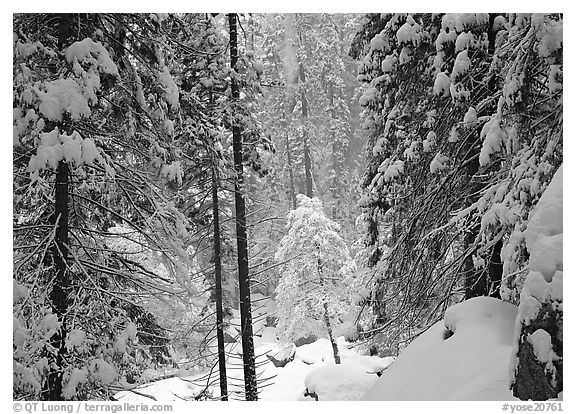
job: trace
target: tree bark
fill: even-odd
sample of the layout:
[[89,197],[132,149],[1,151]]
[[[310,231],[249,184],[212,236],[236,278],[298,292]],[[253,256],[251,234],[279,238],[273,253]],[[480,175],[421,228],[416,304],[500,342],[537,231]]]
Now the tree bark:
[[503,266],[501,256],[501,252],[503,244],[501,238],[494,246],[492,250],[490,261],[488,268],[490,285],[489,288],[489,292],[490,296],[500,299],[500,287],[502,282]]
[[290,147],[289,138],[287,127],[287,123],[285,120],[284,124],[286,144],[287,161],[289,174],[290,188],[290,197],[291,201],[292,209],[297,209],[297,204],[295,188],[294,180],[292,156]]
[[[341,145],[337,140],[334,128],[332,128],[330,134],[332,145],[332,168],[334,172],[334,177],[331,183],[331,189],[333,201],[332,208],[332,219],[337,220],[340,210],[341,192],[341,188],[339,188],[340,179],[342,172],[340,161],[340,157]],[[334,85],[330,82],[328,86],[330,107],[330,111],[331,119],[333,123],[337,122],[336,112],[334,104]]]
[[50,342],[55,351],[47,351],[50,369],[45,383],[43,396],[49,401],[62,400],[62,379],[66,353],[65,342],[67,333],[65,315],[69,305],[70,297],[71,283],[67,267],[68,245],[68,221],[69,217],[68,204],[69,168],[66,162],[60,161],[57,168],[55,190],[55,206],[54,217],[57,223],[54,243],[51,250],[52,258],[56,274],[53,287],[49,295],[53,311],[61,324],[57,332],[51,337]]
[[[467,299],[478,296],[490,296],[499,297],[499,286],[501,282],[503,265],[500,256],[500,251],[503,243],[499,240],[493,249],[487,269],[482,269],[481,274],[474,268],[471,256],[466,259],[465,263],[466,279],[465,283],[466,287],[465,295]],[[470,194],[475,194],[481,189],[481,184],[474,182],[474,177],[480,169],[479,162],[477,158],[474,162],[469,163],[467,170],[472,190]],[[495,51],[495,45],[496,33],[493,28],[494,21],[497,14],[489,13],[488,32],[488,53],[491,58]],[[479,126],[475,134],[471,134],[469,138],[469,144],[475,154],[480,152],[477,142],[477,138],[481,133],[481,129]],[[479,233],[480,227],[478,223],[465,237],[465,245],[470,246],[474,242],[475,238]],[[496,80],[493,75],[487,82],[488,94],[495,94],[497,89]],[[496,108],[490,107],[485,107],[477,116],[484,116],[490,114]],[[470,204],[477,200],[471,200]]]
[[299,64],[299,69],[301,85],[301,99],[302,107],[301,111],[303,122],[303,133],[302,140],[303,138],[304,156],[305,175],[306,187],[306,196],[312,199],[313,195],[312,164],[310,150],[310,142],[306,127],[306,124],[308,116],[308,105],[305,92],[305,83],[306,81],[304,68],[302,63]]
[[[234,165],[236,173],[235,190],[236,228],[240,299],[241,327],[244,370],[244,376],[246,399],[250,401],[257,400],[257,385],[251,313],[250,285],[248,261],[247,236],[244,195],[243,156],[241,128],[235,120],[232,127],[233,137],[233,143]],[[230,49],[231,67],[235,72],[238,59],[236,14],[230,13],[228,17],[230,36]],[[239,99],[239,86],[234,76],[231,81],[232,99],[235,104]]]
[[[58,330],[50,339],[50,343],[54,350],[46,350],[49,370],[43,386],[42,398],[49,401],[63,400],[62,391],[62,383],[64,367],[66,359],[66,350],[65,343],[67,334],[66,321],[66,313],[70,304],[71,282],[67,266],[69,235],[69,208],[68,204],[69,184],[69,165],[64,161],[60,161],[57,167],[55,185],[55,207],[53,217],[56,227],[54,242],[51,249],[51,254],[55,272],[54,284],[49,296],[53,312],[57,315],[60,326]],[[58,14],[58,49],[63,51],[70,36],[70,21],[72,14]]]
[[[336,342],[334,338],[328,310],[328,304],[326,299],[323,299],[323,317],[325,325],[327,329],[328,336],[332,347],[335,363],[336,364],[340,364],[341,360],[340,359],[338,347]],[[324,290],[325,284],[324,278],[322,276],[322,263],[320,255],[320,248],[321,247],[317,246],[317,255],[318,253],[317,262],[317,268],[321,289]]]
[[[465,285],[465,299],[469,299],[475,297],[488,295],[488,289],[486,277],[486,272],[483,268],[479,270],[475,268],[472,256],[476,249],[464,259]],[[469,163],[467,167],[468,184],[471,189],[470,194],[476,194],[481,188],[481,186],[475,177],[481,167],[477,158],[474,161]],[[464,245],[466,249],[474,245],[476,238],[480,231],[480,224],[476,222],[471,229],[468,229],[464,236]],[[476,154],[480,151],[477,144],[477,138],[476,134],[471,134],[467,142],[472,153]],[[471,200],[469,195],[468,205],[477,200]],[[478,137],[481,131],[478,130]]]
[[[465,299],[469,299],[475,297],[488,295],[486,276],[486,272],[482,269],[475,269],[471,252],[464,260],[465,284]],[[470,246],[474,244],[478,230],[477,225],[475,228],[467,232],[464,237],[465,247]]]
[[221,400],[225,401],[228,400],[226,365],[226,361],[223,326],[223,302],[222,279],[221,250],[219,214],[218,187],[219,183],[216,168],[214,164],[212,174],[213,183],[212,188],[214,239],[214,262],[215,282],[216,316],[217,344],[218,350],[219,372]]
[[324,310],[324,319],[328,334],[331,345],[332,346],[335,363],[336,364],[340,364],[341,362],[338,349],[337,344],[334,338],[328,312],[328,306],[326,300],[323,304]]
[[[518,360],[518,364],[515,370],[512,386],[513,395],[522,400],[542,401],[558,397],[559,392],[563,391],[563,319],[562,302],[546,299],[542,304],[536,318],[528,323],[522,322],[520,337],[518,344],[518,350],[515,356]],[[538,358],[529,337],[537,330],[544,330],[550,335],[552,348],[550,348],[556,356],[546,363],[541,362]]]

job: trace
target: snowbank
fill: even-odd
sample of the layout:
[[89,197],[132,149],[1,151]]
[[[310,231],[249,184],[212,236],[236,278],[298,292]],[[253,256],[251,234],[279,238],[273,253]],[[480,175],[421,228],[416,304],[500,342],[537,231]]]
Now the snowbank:
[[378,374],[385,370],[393,361],[395,357],[388,357],[382,358],[375,356],[368,356],[360,355],[350,352],[343,360],[342,364],[337,365],[329,364],[314,369],[306,376],[305,380],[306,394],[315,394],[319,401],[346,400],[351,401],[355,401],[359,400],[378,378]]
[[360,365],[347,363],[338,365],[328,365],[317,368],[309,373],[305,379],[305,384],[307,392],[316,394],[319,401],[347,400],[350,401],[359,400],[362,396],[373,384],[379,377],[374,373],[367,373],[365,369]]
[[[408,346],[364,395],[362,400],[509,400],[511,396],[508,386],[508,368],[512,349],[514,324],[518,307],[491,297],[477,297],[458,304],[448,309],[444,320],[437,323]],[[445,339],[447,328],[454,334]]]
[[282,368],[276,368],[270,363],[272,372],[276,374],[273,380],[273,385],[263,388],[259,395],[259,399],[265,401],[295,401],[302,397],[305,386],[304,379],[309,373],[318,366],[306,364],[300,360],[294,360]]
[[202,387],[177,377],[173,377],[154,382],[138,388],[133,391],[122,391],[114,396],[118,401],[152,401],[152,397],[159,401],[172,401],[184,399],[190,399],[202,390]]

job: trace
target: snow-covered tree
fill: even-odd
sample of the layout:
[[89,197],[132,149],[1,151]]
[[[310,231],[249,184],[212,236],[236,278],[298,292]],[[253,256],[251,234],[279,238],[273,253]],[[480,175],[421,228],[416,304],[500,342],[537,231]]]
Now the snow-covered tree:
[[[198,265],[192,265],[200,249],[188,249],[209,214],[202,210],[188,216],[183,201],[174,190],[185,183],[202,181],[188,169],[201,167],[200,157],[186,159],[178,145],[186,138],[190,145],[184,150],[206,148],[207,136],[200,134],[190,143],[192,118],[198,128],[207,124],[201,101],[183,100],[179,88],[183,45],[174,34],[182,24],[179,16],[148,14],[30,14],[14,16],[14,89],[14,288],[26,296],[15,296],[14,309],[14,396],[19,398],[52,399],[98,398],[136,381],[141,370],[153,364],[171,365],[167,346],[171,335],[157,321],[172,320],[165,315],[178,308],[191,309],[191,332],[197,332],[196,321],[209,318],[197,311],[203,296]],[[124,251],[113,240],[136,244],[145,255]],[[191,31],[202,32],[202,26],[192,24]],[[202,50],[186,49],[188,53],[202,54]],[[191,300],[171,307],[163,304]]]
[[[348,14],[254,14],[256,47],[255,55],[261,62],[262,96],[258,99],[257,115],[276,150],[268,156],[266,165],[268,174],[255,180],[251,192],[256,195],[254,222],[258,221],[257,215],[266,212],[267,226],[254,226],[252,232],[258,255],[272,263],[276,247],[283,235],[283,222],[287,212],[297,206],[296,194],[306,192],[306,165],[304,141],[308,144],[309,176],[312,180],[313,193],[322,200],[327,216],[338,223],[342,229],[341,234],[348,245],[358,238],[355,223],[358,212],[355,200],[359,191],[358,180],[360,138],[354,133],[358,118],[356,62],[346,54],[359,16]],[[274,266],[267,271],[259,272],[259,280],[265,280],[267,289],[273,291],[279,281]],[[300,62],[304,73],[304,80],[299,75]],[[302,101],[306,103],[306,115],[304,118]]]
[[359,203],[365,228],[366,262],[373,270],[371,303],[376,314],[375,325],[382,327],[394,322],[385,332],[391,343],[412,336],[440,316],[445,308],[462,296],[494,295],[516,303],[526,273],[523,269],[527,256],[522,240],[514,235],[525,227],[530,213],[562,159],[562,16],[555,14],[402,14],[370,15],[355,41],[353,50],[361,59],[359,79],[367,84],[360,103],[365,107],[364,126],[367,136],[365,152],[368,163],[362,182],[365,192]]
[[329,215],[334,219],[342,219],[348,212],[338,206],[347,203],[351,186],[346,185],[355,166],[349,145],[354,136],[351,111],[355,111],[357,104],[353,94],[357,83],[354,74],[356,65],[346,52],[354,30],[355,15],[309,14],[262,15],[262,51],[264,96],[261,102],[261,116],[278,149],[274,162],[270,185],[281,183],[283,190],[289,190],[282,197],[292,209],[296,207],[296,194],[308,192],[307,187],[323,199]]
[[354,266],[350,259],[347,247],[338,233],[339,225],[328,218],[323,211],[321,201],[316,198],[309,198],[301,194],[297,196],[299,206],[289,213],[287,227],[288,231],[280,243],[275,258],[280,264],[280,281],[276,290],[278,324],[277,328],[283,340],[288,341],[323,332],[328,335],[333,347],[335,362],[339,363],[340,359],[335,339],[336,330],[340,327],[339,317],[351,310],[351,284],[353,280]]

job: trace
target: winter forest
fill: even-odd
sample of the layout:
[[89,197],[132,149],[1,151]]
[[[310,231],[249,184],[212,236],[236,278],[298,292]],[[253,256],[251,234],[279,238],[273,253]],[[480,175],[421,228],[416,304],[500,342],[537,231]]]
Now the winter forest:
[[449,400],[563,400],[563,15],[506,13],[376,13],[370,14],[140,13],[54,14],[13,14],[13,400],[44,401],[357,400]]

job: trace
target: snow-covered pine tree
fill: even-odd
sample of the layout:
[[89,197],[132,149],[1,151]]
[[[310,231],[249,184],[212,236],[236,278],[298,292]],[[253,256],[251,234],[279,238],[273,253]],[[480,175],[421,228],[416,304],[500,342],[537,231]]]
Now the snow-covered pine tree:
[[[389,321],[405,320],[406,326],[391,334],[392,341],[403,335],[417,332],[441,314],[447,305],[461,293],[467,296],[492,294],[514,301],[514,289],[500,287],[501,280],[514,284],[522,278],[507,277],[522,261],[522,250],[514,233],[516,227],[522,228],[533,205],[561,160],[561,15],[441,14],[394,14],[382,16],[370,15],[361,35],[355,39],[354,51],[364,50],[359,79],[369,84],[360,102],[365,108],[365,127],[368,132],[366,151],[368,163],[362,185],[367,191],[359,203],[363,209],[368,260],[375,270],[373,295],[369,298],[377,314],[376,326]],[[397,304],[387,298],[402,298]],[[527,111],[535,117],[525,117]],[[519,260],[507,260],[510,255]]]
[[298,208],[289,213],[287,227],[288,231],[279,244],[275,258],[280,265],[280,281],[276,290],[278,324],[277,328],[284,341],[293,341],[302,337],[323,332],[328,336],[333,348],[335,362],[340,364],[340,357],[335,338],[337,330],[341,328],[338,317],[350,311],[352,307],[351,298],[351,284],[353,280],[354,265],[350,258],[347,246],[338,233],[339,225],[328,218],[323,211],[321,202],[316,198],[309,198],[301,194],[298,197]]
[[[314,194],[322,199],[328,215],[347,230],[343,235],[348,240],[353,241],[357,214],[356,207],[351,210],[343,206],[354,205],[358,190],[354,177],[361,143],[354,133],[358,110],[356,89],[356,62],[347,55],[348,45],[355,31],[357,16],[347,14],[337,15],[323,14],[272,15],[261,15],[261,48],[263,94],[259,107],[259,118],[266,127],[278,151],[271,157],[268,177],[263,180],[261,191],[266,191],[270,198],[280,200],[289,209],[296,209],[296,194],[306,192],[306,179],[303,140],[304,128],[309,145]],[[302,90],[307,104],[307,118],[302,117]],[[300,60],[304,69],[306,82],[299,80]]]
[[[197,292],[187,278],[192,262],[185,250],[186,219],[166,196],[166,181],[180,182],[182,173],[173,147],[169,145],[178,127],[179,102],[178,90],[169,69],[172,39],[166,35],[164,18],[156,15],[107,14],[71,15],[28,14],[14,16],[14,284],[17,291],[14,304],[14,398],[54,399],[102,398],[136,380],[147,364],[169,364],[166,333],[150,312],[154,300],[173,296],[174,288],[193,297]],[[134,252],[117,251],[111,244],[118,239],[139,244],[157,266],[152,269],[135,259]],[[52,196],[55,169],[57,173],[58,202]],[[67,211],[68,215],[68,237],[62,237]],[[116,226],[128,230],[118,233],[110,230]]]
[[[187,368],[212,367],[217,363],[219,368],[220,396],[222,400],[228,400],[228,393],[224,346],[225,316],[229,314],[234,298],[232,276],[223,270],[232,260],[231,238],[220,223],[220,211],[227,201],[220,190],[225,168],[229,167],[223,147],[226,136],[222,121],[227,105],[225,94],[227,87],[226,77],[229,73],[224,54],[227,40],[219,30],[212,14],[186,14],[175,20],[171,27],[181,47],[175,49],[173,61],[182,109],[182,127],[174,142],[181,152],[181,165],[186,179],[174,187],[174,197],[178,202],[178,208],[185,212],[196,237],[190,240],[192,252],[212,251],[210,255],[201,255],[203,272],[190,276],[204,282],[210,291],[209,298],[210,306],[203,307],[196,329],[184,326],[188,339],[186,346]],[[212,353],[214,339],[213,330],[215,324],[217,351]],[[200,330],[203,339],[198,342],[197,334]],[[204,212],[211,210],[211,217]]]

